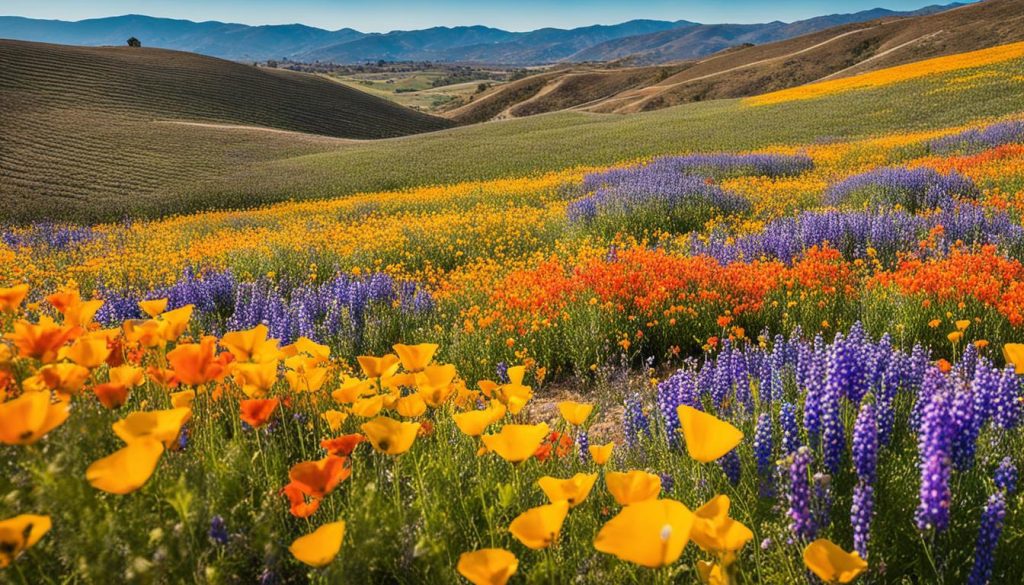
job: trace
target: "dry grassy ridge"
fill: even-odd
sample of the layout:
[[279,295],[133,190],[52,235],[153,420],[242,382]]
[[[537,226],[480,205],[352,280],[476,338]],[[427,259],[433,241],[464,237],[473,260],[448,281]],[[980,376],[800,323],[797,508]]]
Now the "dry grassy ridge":
[[459,122],[476,122],[572,109],[604,113],[628,113],[653,110],[689,102],[749,96],[835,77],[848,76],[920,60],[991,47],[1024,39],[1024,0],[988,0],[944,12],[905,18],[891,18],[841,26],[779,42],[730,49],[704,59],[671,65],[648,67],[572,67],[533,76],[494,89],[446,115]]
[[156,49],[119,47],[78,47],[0,40],[0,220],[18,221],[53,215],[91,221],[95,207],[103,207],[106,218],[114,208],[130,215],[139,199],[246,163],[319,152],[336,146],[343,139],[387,138],[438,130],[454,125],[451,121],[423,114],[317,76],[249,66],[188,53]]

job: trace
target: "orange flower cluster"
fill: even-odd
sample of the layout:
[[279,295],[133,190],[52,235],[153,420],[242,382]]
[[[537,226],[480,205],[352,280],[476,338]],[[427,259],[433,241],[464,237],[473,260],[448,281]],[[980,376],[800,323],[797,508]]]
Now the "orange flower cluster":
[[954,250],[945,258],[927,260],[911,257],[903,259],[894,271],[877,273],[868,282],[868,287],[894,287],[903,294],[923,294],[929,301],[946,302],[959,302],[973,300],[994,308],[1014,326],[1024,325],[1024,263],[1001,255],[994,246],[985,246],[978,251]]

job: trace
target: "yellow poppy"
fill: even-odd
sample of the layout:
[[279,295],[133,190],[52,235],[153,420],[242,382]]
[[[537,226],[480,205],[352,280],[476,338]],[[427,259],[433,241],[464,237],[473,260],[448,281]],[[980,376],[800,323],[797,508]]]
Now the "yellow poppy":
[[165,341],[176,341],[184,332],[192,316],[194,309],[194,305],[187,305],[180,308],[160,314],[160,321],[161,325],[160,330],[161,335]]
[[26,284],[21,284],[5,288],[0,288],[0,311],[15,313],[20,309],[20,306],[29,291],[29,286]]
[[0,443],[12,445],[24,445],[34,443],[56,427],[64,423],[69,415],[69,405],[65,402],[52,402],[50,392],[28,392],[19,397],[0,404]]
[[109,382],[127,387],[139,386],[144,383],[145,379],[144,372],[142,368],[129,365],[124,365],[110,368],[108,372]]
[[557,541],[563,523],[570,507],[568,502],[563,500],[550,504],[532,508],[516,517],[509,526],[509,530],[514,537],[527,547],[535,550],[546,548]]
[[140,309],[151,318],[156,318],[166,310],[169,301],[166,297],[161,299],[146,300],[138,303]]
[[327,378],[328,368],[322,367],[313,367],[315,368],[291,369],[285,371],[284,375],[289,387],[292,391],[297,393],[306,392],[318,392],[324,385]]
[[804,549],[803,556],[805,565],[820,578],[827,583],[849,583],[864,571],[868,565],[856,551],[848,553],[827,539],[818,539],[811,543]]
[[588,445],[588,452],[595,463],[599,465],[604,465],[611,457],[615,443],[610,441],[609,443],[602,445]]
[[348,377],[342,377],[340,388],[332,392],[332,397],[338,404],[350,404],[355,402],[361,397],[375,394],[375,390],[371,381]]
[[509,579],[518,570],[518,561],[514,554],[504,549],[493,548],[461,553],[457,566],[457,571],[474,585],[505,585]]
[[366,377],[371,378],[381,378],[390,372],[399,362],[399,357],[393,354],[388,354],[381,357],[367,356],[358,356],[357,360]]
[[947,334],[947,339],[952,343],[957,343],[962,340],[963,334],[961,331],[954,331]]
[[414,393],[400,398],[396,401],[395,410],[402,416],[408,418],[415,418],[423,415],[426,410],[427,406],[422,396],[418,393]]
[[371,418],[377,416],[384,406],[384,395],[376,395],[371,397],[357,400],[351,407],[351,413],[364,418]]
[[231,369],[235,382],[249,398],[263,398],[278,381],[278,367],[279,363],[276,358],[270,361],[252,363],[248,362],[235,362],[231,364]]
[[361,429],[376,450],[391,455],[401,454],[409,450],[415,440],[420,427],[420,423],[406,422],[400,422],[387,417],[378,417],[361,425]]
[[393,348],[400,358],[403,368],[408,372],[417,372],[425,369],[432,359],[439,346],[431,343],[425,343],[416,345],[395,344]]
[[511,462],[521,462],[531,457],[549,433],[549,428],[546,422],[534,425],[507,424],[503,426],[497,434],[482,435],[482,440],[489,451],[495,452],[504,459]]
[[730,499],[725,495],[719,495],[709,501],[694,512],[695,519],[691,532],[691,538],[705,551],[718,554],[733,552],[737,551],[744,547],[753,537],[752,531],[741,523],[729,517]]
[[280,350],[283,357],[293,357],[302,354],[308,355],[315,359],[318,363],[327,363],[330,356],[330,346],[319,344],[312,340],[304,336],[297,339],[295,343],[282,347]]
[[114,494],[128,494],[142,487],[153,473],[164,450],[163,443],[153,438],[146,437],[131,442],[125,447],[108,456],[93,463],[86,469],[86,479],[94,488]]
[[10,339],[17,348],[20,356],[34,358],[44,363],[50,363],[56,359],[60,348],[80,330],[71,326],[58,325],[53,319],[45,315],[40,317],[38,324],[34,324],[24,320],[18,320],[12,325],[15,331],[5,334],[5,338]]
[[6,568],[15,560],[17,556],[27,549],[35,545],[51,529],[51,519],[47,516],[25,514],[1,521],[0,522],[0,569]]
[[478,410],[472,410],[452,415],[454,421],[460,430],[465,434],[471,436],[478,436],[482,434],[486,427],[498,421],[505,416],[506,410],[505,406],[496,402],[492,402],[486,409]]
[[625,507],[602,527],[593,543],[597,550],[645,567],[656,568],[673,563],[678,559],[689,540],[693,519],[693,513],[682,503],[669,499],[642,501]]
[[453,391],[452,384],[456,374],[456,366],[449,364],[428,366],[421,372],[416,374],[416,385],[424,399],[430,406],[436,408],[445,402]]
[[343,423],[346,421],[349,415],[348,413],[332,409],[324,412],[321,416],[327,422],[330,429],[334,432],[338,431]]
[[718,459],[736,447],[744,437],[743,433],[730,423],[723,421],[712,415],[698,410],[687,405],[680,405],[677,410],[688,453],[694,459],[702,463],[707,463]]
[[79,338],[73,344],[62,351],[63,356],[72,361],[79,366],[90,369],[94,369],[105,363],[111,352],[108,340],[105,336],[99,335],[87,335]]
[[590,404],[571,401],[563,401],[558,403],[557,407],[563,419],[570,424],[576,426],[582,425],[590,415],[594,407]]
[[180,391],[170,394],[172,406],[176,409],[181,408],[190,408],[194,400],[196,395],[194,390],[189,389],[187,390]]
[[661,491],[661,479],[658,475],[638,470],[633,470],[625,473],[619,472],[608,472],[605,477],[606,487],[619,505],[625,506],[644,501],[657,499]]
[[297,560],[311,567],[323,567],[331,563],[340,551],[345,532],[345,521],[337,521],[320,527],[311,533],[298,538],[290,545],[289,550]]
[[960,331],[964,331],[970,326],[971,322],[969,319],[964,319],[962,320],[957,320],[955,323],[956,328]]
[[140,412],[133,412],[124,419],[113,424],[112,427],[116,435],[126,443],[130,444],[139,440],[151,438],[161,442],[164,446],[169,448],[177,441],[181,428],[189,419],[192,413],[190,408],[173,408],[175,409]]
[[730,585],[730,579],[721,565],[711,562],[700,560],[697,563],[697,571],[702,583],[706,585]]
[[597,479],[597,474],[587,474],[579,473],[568,479],[560,479],[548,476],[541,477],[538,481],[539,486],[552,503],[563,500],[568,502],[570,507],[574,507],[586,500]]
[[37,375],[45,384],[48,388],[63,394],[76,394],[82,390],[90,375],[89,369],[73,363],[62,362],[47,365],[40,369]]
[[258,363],[269,362],[277,362],[279,354],[278,339],[268,339],[269,328],[261,324],[249,330],[228,332],[220,339],[220,344],[232,354],[237,362],[254,362]]
[[1015,369],[1015,373],[1019,375],[1024,373],[1024,343],[1008,343],[1003,345],[1003,354],[1005,361],[1009,364],[1013,364]]

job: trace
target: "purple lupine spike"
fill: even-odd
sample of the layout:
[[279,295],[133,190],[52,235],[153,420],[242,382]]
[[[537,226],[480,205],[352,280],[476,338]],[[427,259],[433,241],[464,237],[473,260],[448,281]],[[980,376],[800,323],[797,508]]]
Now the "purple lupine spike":
[[906,366],[903,354],[894,353],[887,366],[880,383],[875,391],[875,401],[876,419],[878,431],[878,440],[881,445],[888,445],[891,439],[895,418],[894,402],[899,387],[902,369]]
[[1021,388],[1020,379],[1016,374],[1013,366],[1009,365],[1002,372],[993,408],[995,422],[1002,429],[1013,429],[1018,425],[1021,415]]
[[1005,495],[1000,491],[990,497],[983,511],[975,548],[974,563],[967,581],[968,585],[986,585],[991,582],[994,563],[995,553],[1002,533],[1006,512]]
[[980,433],[981,427],[974,409],[975,399],[973,393],[969,385],[955,390],[950,407],[953,426],[952,432],[953,436],[951,455],[955,466],[958,471],[965,471],[971,469],[974,464],[977,440]]
[[972,343],[967,343],[956,368],[962,378],[969,380],[974,377],[979,358],[979,354],[976,346]]
[[809,380],[804,390],[805,398],[803,414],[803,424],[811,445],[816,445],[821,435],[822,421],[822,397],[824,392],[827,369],[825,352],[820,334],[815,340],[814,358],[810,368]]
[[972,128],[959,133],[947,135],[933,140],[928,143],[929,150],[933,153],[945,155],[961,153],[966,154],[974,154],[1000,145],[1024,142],[1024,120],[1011,120],[993,124],[982,128]]
[[841,205],[851,203],[866,203],[873,208],[901,207],[912,213],[928,209],[953,207],[957,199],[976,199],[981,192],[970,179],[954,171],[944,175],[928,167],[909,169],[902,167],[881,167],[848,178],[831,186],[824,196],[828,205]]
[[851,520],[854,536],[854,547],[862,557],[867,558],[874,504],[874,486],[877,476],[878,430],[875,409],[872,404],[863,404],[855,422],[852,449],[855,470],[859,480],[854,488],[853,499],[851,507]]
[[723,342],[722,348],[715,362],[715,370],[711,395],[712,401],[715,407],[720,408],[732,392],[731,347],[728,340]]
[[950,405],[951,399],[944,375],[936,368],[932,367],[927,371],[924,385],[935,388],[933,392],[922,398],[927,401],[921,418],[918,444],[920,473],[921,481],[919,503],[915,517],[918,528],[922,531],[932,531],[941,532],[948,526],[951,497],[950,479],[952,470],[951,459],[953,424]]
[[591,458],[589,451],[589,436],[587,431],[583,429],[580,429],[577,435],[576,441],[578,446],[579,459],[582,464],[585,464],[589,462]]
[[753,401],[750,380],[744,352],[738,351],[733,351],[730,359],[731,369],[731,377],[735,385],[735,390],[736,400],[738,404],[742,405],[745,412],[753,412]]
[[772,475],[774,458],[773,432],[771,416],[767,413],[762,413],[758,418],[756,425],[753,446],[757,469],[760,480],[759,494],[763,497],[769,497],[773,494]]
[[836,473],[840,468],[841,460],[846,448],[844,430],[840,412],[841,400],[845,390],[852,386],[851,376],[856,370],[853,366],[854,358],[851,348],[841,334],[837,334],[836,339],[829,354],[825,384],[820,397],[822,451],[824,467],[831,473]]
[[979,427],[983,426],[994,416],[1000,388],[1001,378],[1001,372],[992,366],[990,361],[981,357],[976,365],[971,385],[974,401],[974,413],[977,418]]
[[643,410],[642,402],[639,395],[634,393],[627,397],[625,401],[625,411],[623,420],[626,442],[631,447],[636,446],[639,442],[642,435],[650,436],[650,428],[648,419]]
[[815,494],[814,498],[815,502],[815,521],[820,530],[827,530],[831,523],[831,513],[833,501],[832,496],[832,488],[831,484],[832,478],[830,474],[818,472],[813,475],[813,482]]
[[782,404],[779,418],[782,435],[782,442],[781,444],[783,453],[787,455],[794,453],[801,446],[796,411],[796,407],[792,404],[787,402]]
[[814,516],[811,501],[811,488],[809,470],[812,456],[808,448],[802,447],[793,455],[789,465],[789,490],[787,494],[788,508],[788,515],[790,519],[790,528],[797,540],[802,541],[808,541],[814,538],[816,531]]
[[1018,471],[1011,457],[1005,456],[1000,462],[993,475],[993,479],[997,489],[1005,492],[1010,496],[1015,495],[1017,487],[1018,477]]
[[681,369],[670,377],[658,384],[656,400],[669,443],[674,446],[680,446],[681,437],[678,431],[679,427],[679,420],[677,412],[678,407],[684,404],[699,409],[700,407],[696,391],[696,380],[692,371]]
[[721,457],[718,461],[718,463],[724,472],[731,485],[737,486],[741,479],[741,462],[737,450],[733,449]]

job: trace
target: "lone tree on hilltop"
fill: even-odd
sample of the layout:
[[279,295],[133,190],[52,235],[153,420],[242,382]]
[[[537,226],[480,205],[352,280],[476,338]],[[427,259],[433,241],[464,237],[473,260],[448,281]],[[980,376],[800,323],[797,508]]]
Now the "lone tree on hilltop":
[[142,46],[141,41],[137,38],[133,36],[127,40],[127,45],[130,47],[138,48]]

